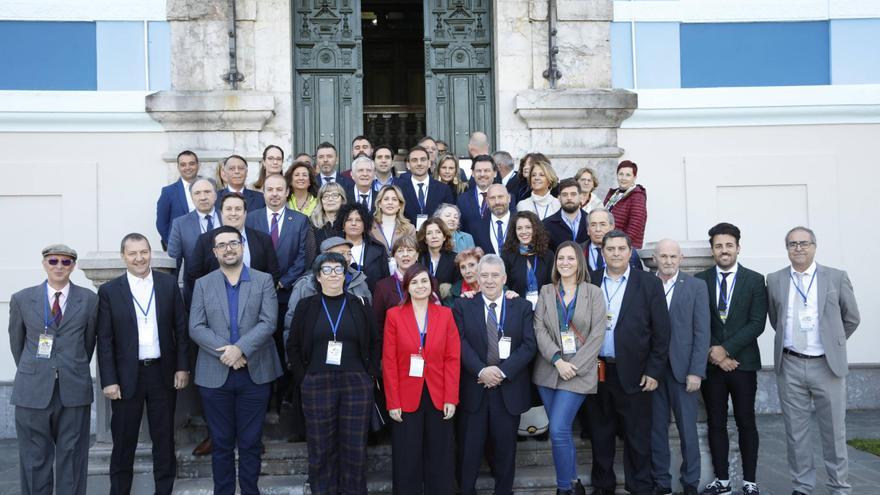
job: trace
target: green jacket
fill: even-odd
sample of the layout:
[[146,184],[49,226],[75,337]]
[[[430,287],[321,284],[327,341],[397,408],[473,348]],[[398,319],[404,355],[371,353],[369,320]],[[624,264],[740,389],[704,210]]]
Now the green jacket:
[[715,266],[696,275],[706,283],[708,287],[711,318],[711,329],[710,346],[721,345],[731,357],[740,363],[738,369],[745,371],[756,371],[761,369],[760,351],[757,340],[765,329],[768,307],[768,298],[764,278],[761,274],[738,265],[736,277],[726,322],[722,322],[717,310],[717,296],[719,288]]

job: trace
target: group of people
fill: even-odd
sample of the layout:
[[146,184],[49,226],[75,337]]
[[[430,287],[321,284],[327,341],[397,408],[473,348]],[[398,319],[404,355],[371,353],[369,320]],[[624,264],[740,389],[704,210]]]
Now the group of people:
[[757,340],[768,317],[776,333],[774,361],[787,436],[794,494],[810,494],[815,486],[815,466],[807,438],[813,403],[821,430],[829,489],[848,494],[845,424],[846,340],[860,323],[853,288],[845,272],[815,263],[816,235],[807,227],[794,227],[784,237],[791,265],[765,277],[739,264],[740,229],[719,222],[707,232],[715,266],[692,277],[681,270],[683,255],[677,242],[665,238],[654,245],[655,275],[645,270],[639,255],[647,217],[645,188],[637,183],[638,165],[624,160],[617,168],[617,185],[599,200],[597,172],[588,168],[560,181],[548,157],[530,152],[516,166],[509,152],[490,153],[487,136],[475,132],[469,144],[470,178],[444,144],[427,136],[405,155],[406,173],[394,173],[394,151],[360,136],[353,141],[350,174],[339,170],[336,146],[322,142],[314,156],[299,154],[285,170],[283,149],[273,145],[264,150],[257,182],[246,188],[247,160],[235,154],[219,163],[217,179],[202,177],[196,153],[184,151],[176,158],[181,179],[161,190],[156,223],[165,250],[178,261],[178,278],[151,268],[151,246],[144,234],[130,233],[119,244],[127,272],[92,292],[69,282],[78,254],[68,246],[55,243],[42,251],[46,282],[14,294],[10,304],[9,340],[17,368],[13,390],[23,493],[49,493],[55,483],[71,493],[85,494],[90,409],[93,398],[88,366],[97,346],[99,381],[112,409],[111,493],[130,493],[140,423],[145,403],[152,437],[156,493],[171,493],[175,477],[174,420],[176,392],[195,382],[209,435],[193,453],[211,455],[215,494],[258,494],[263,424],[289,405],[294,441],[307,441],[309,486],[313,494],[365,494],[367,437],[391,429],[393,491],[400,494],[473,494],[482,461],[488,459],[497,494],[513,493],[520,416],[536,405],[546,410],[558,494],[585,494],[574,443],[575,418],[592,444],[592,494],[614,494],[616,439],[623,438],[624,487],[633,494],[671,494],[669,423],[673,417],[681,440],[680,482],[686,495],[700,493],[700,453],[697,436],[698,392],[706,407],[714,480],[701,488],[706,495],[732,493],[728,456],[728,400],[732,400],[742,459],[744,495],[758,494],[755,404],[760,356]]

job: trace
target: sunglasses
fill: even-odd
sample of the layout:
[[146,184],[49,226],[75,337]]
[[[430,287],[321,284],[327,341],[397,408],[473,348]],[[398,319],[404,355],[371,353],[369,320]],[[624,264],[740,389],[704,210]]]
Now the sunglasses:
[[52,266],[55,266],[60,262],[63,266],[68,267],[72,265],[73,264],[73,260],[69,259],[65,259],[49,258],[51,259],[47,259],[47,263]]

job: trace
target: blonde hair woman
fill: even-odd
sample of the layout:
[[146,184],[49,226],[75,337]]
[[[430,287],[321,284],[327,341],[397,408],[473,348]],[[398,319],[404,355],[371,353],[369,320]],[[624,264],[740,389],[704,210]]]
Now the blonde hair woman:
[[454,198],[467,189],[468,185],[467,181],[461,181],[461,172],[459,163],[456,157],[451,154],[444,154],[438,160],[438,164],[433,174],[433,178],[449,186]]
[[336,182],[331,182],[323,185],[318,192],[318,201],[316,206],[310,217],[314,233],[315,246],[320,246],[321,242],[327,238],[341,235],[332,227],[337,215],[342,205],[347,203],[347,196],[343,186]]
[[[375,196],[376,207],[373,216],[374,220],[370,234],[376,240],[386,248],[387,255],[391,257],[391,251],[396,239],[405,236],[415,236],[415,228],[408,219],[404,217],[405,200],[399,187],[392,185],[386,185],[381,188]],[[393,267],[390,271],[394,272]]]
[[517,205],[517,211],[533,211],[542,221],[547,217],[557,212],[561,207],[559,200],[551,195],[551,191],[558,183],[558,178],[549,160],[539,158],[531,161],[531,167],[529,177],[529,185],[531,189],[531,194],[527,198],[520,201]]

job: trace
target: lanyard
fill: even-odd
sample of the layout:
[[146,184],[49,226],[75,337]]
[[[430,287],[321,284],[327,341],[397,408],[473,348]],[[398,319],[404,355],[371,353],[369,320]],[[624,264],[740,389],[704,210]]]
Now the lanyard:
[[488,207],[487,195],[484,199],[482,205],[480,205],[480,195],[481,193],[476,186],[474,189],[475,198],[477,203],[480,207],[480,217],[484,217]]
[[531,268],[528,267],[529,262],[528,257],[526,257],[527,267],[526,267],[527,283],[527,291],[533,291],[537,290],[537,280],[536,276],[537,264],[537,255],[532,256]]
[[391,240],[389,241],[388,237],[385,235],[384,226],[381,222],[379,225],[379,230],[385,242],[388,251],[390,252],[392,248],[392,244],[394,240],[394,236],[397,229],[398,222],[395,220],[394,228],[392,231]]
[[735,272],[732,281],[726,294],[721,294],[721,281],[722,279],[720,275],[716,275],[716,281],[718,286],[719,292],[719,297],[720,301],[724,301],[725,305],[729,311],[729,306],[730,298],[732,294],[735,284],[738,273],[739,272]]
[[488,313],[492,319],[495,323],[499,334],[499,338],[503,338],[504,334],[504,323],[506,319],[506,299],[504,296],[504,291],[502,291],[501,315],[500,320],[498,320],[494,310],[485,304],[485,299],[484,301],[484,305]]
[[569,328],[571,320],[573,316],[574,308],[577,298],[579,290],[579,285],[576,289],[575,295],[567,306],[564,301],[564,297],[565,293],[563,288],[557,288],[556,294],[563,311],[563,328],[565,332]]
[[790,277],[792,281],[794,286],[801,298],[805,307],[807,306],[807,302],[810,291],[816,278],[816,273],[811,278],[811,280],[806,292],[803,292],[796,282],[794,278],[792,273],[790,273]]
[[155,290],[152,290],[150,296],[146,309],[146,311],[133,294],[132,293],[132,298],[140,311],[144,317],[145,322],[146,322],[155,294]]
[[532,200],[533,206],[536,214],[539,215],[542,221],[546,218],[548,210],[550,205],[549,204],[545,205],[544,213],[542,217],[538,211],[538,208],[536,203],[535,202],[533,198]]
[[578,230],[579,225],[581,218],[581,211],[579,208],[577,216],[573,222],[569,223],[567,217],[564,213],[561,216],[566,225],[569,227],[572,233],[572,240],[576,241]]
[[[429,265],[429,269],[431,273],[431,275],[436,277],[436,273],[437,267],[436,268],[434,264],[430,252],[426,254],[428,259]],[[437,265],[439,266],[440,260],[438,257],[438,261]]]
[[674,290],[675,286],[675,282],[673,282],[673,283],[669,289],[665,291],[665,297],[667,297],[668,299],[669,294]]
[[[419,326],[417,320],[417,325],[419,333],[420,339],[420,344],[418,353],[421,355],[423,351],[425,344],[426,336],[428,329],[428,311],[426,307],[426,312],[425,314],[423,326]],[[415,315],[415,309],[413,310]]]
[[331,317],[328,309],[326,303],[325,299],[322,295],[322,302],[323,308],[329,324],[330,324],[333,335],[333,340],[335,343],[339,325],[341,320],[341,317],[346,306],[347,300],[346,296],[343,298],[343,302],[334,324],[334,322]]
[[621,277],[621,279],[618,285],[613,294],[609,295],[606,281],[611,280],[608,276],[604,276],[602,285],[606,296],[607,307],[610,311],[612,301],[616,296],[620,289],[626,281],[626,276]]

